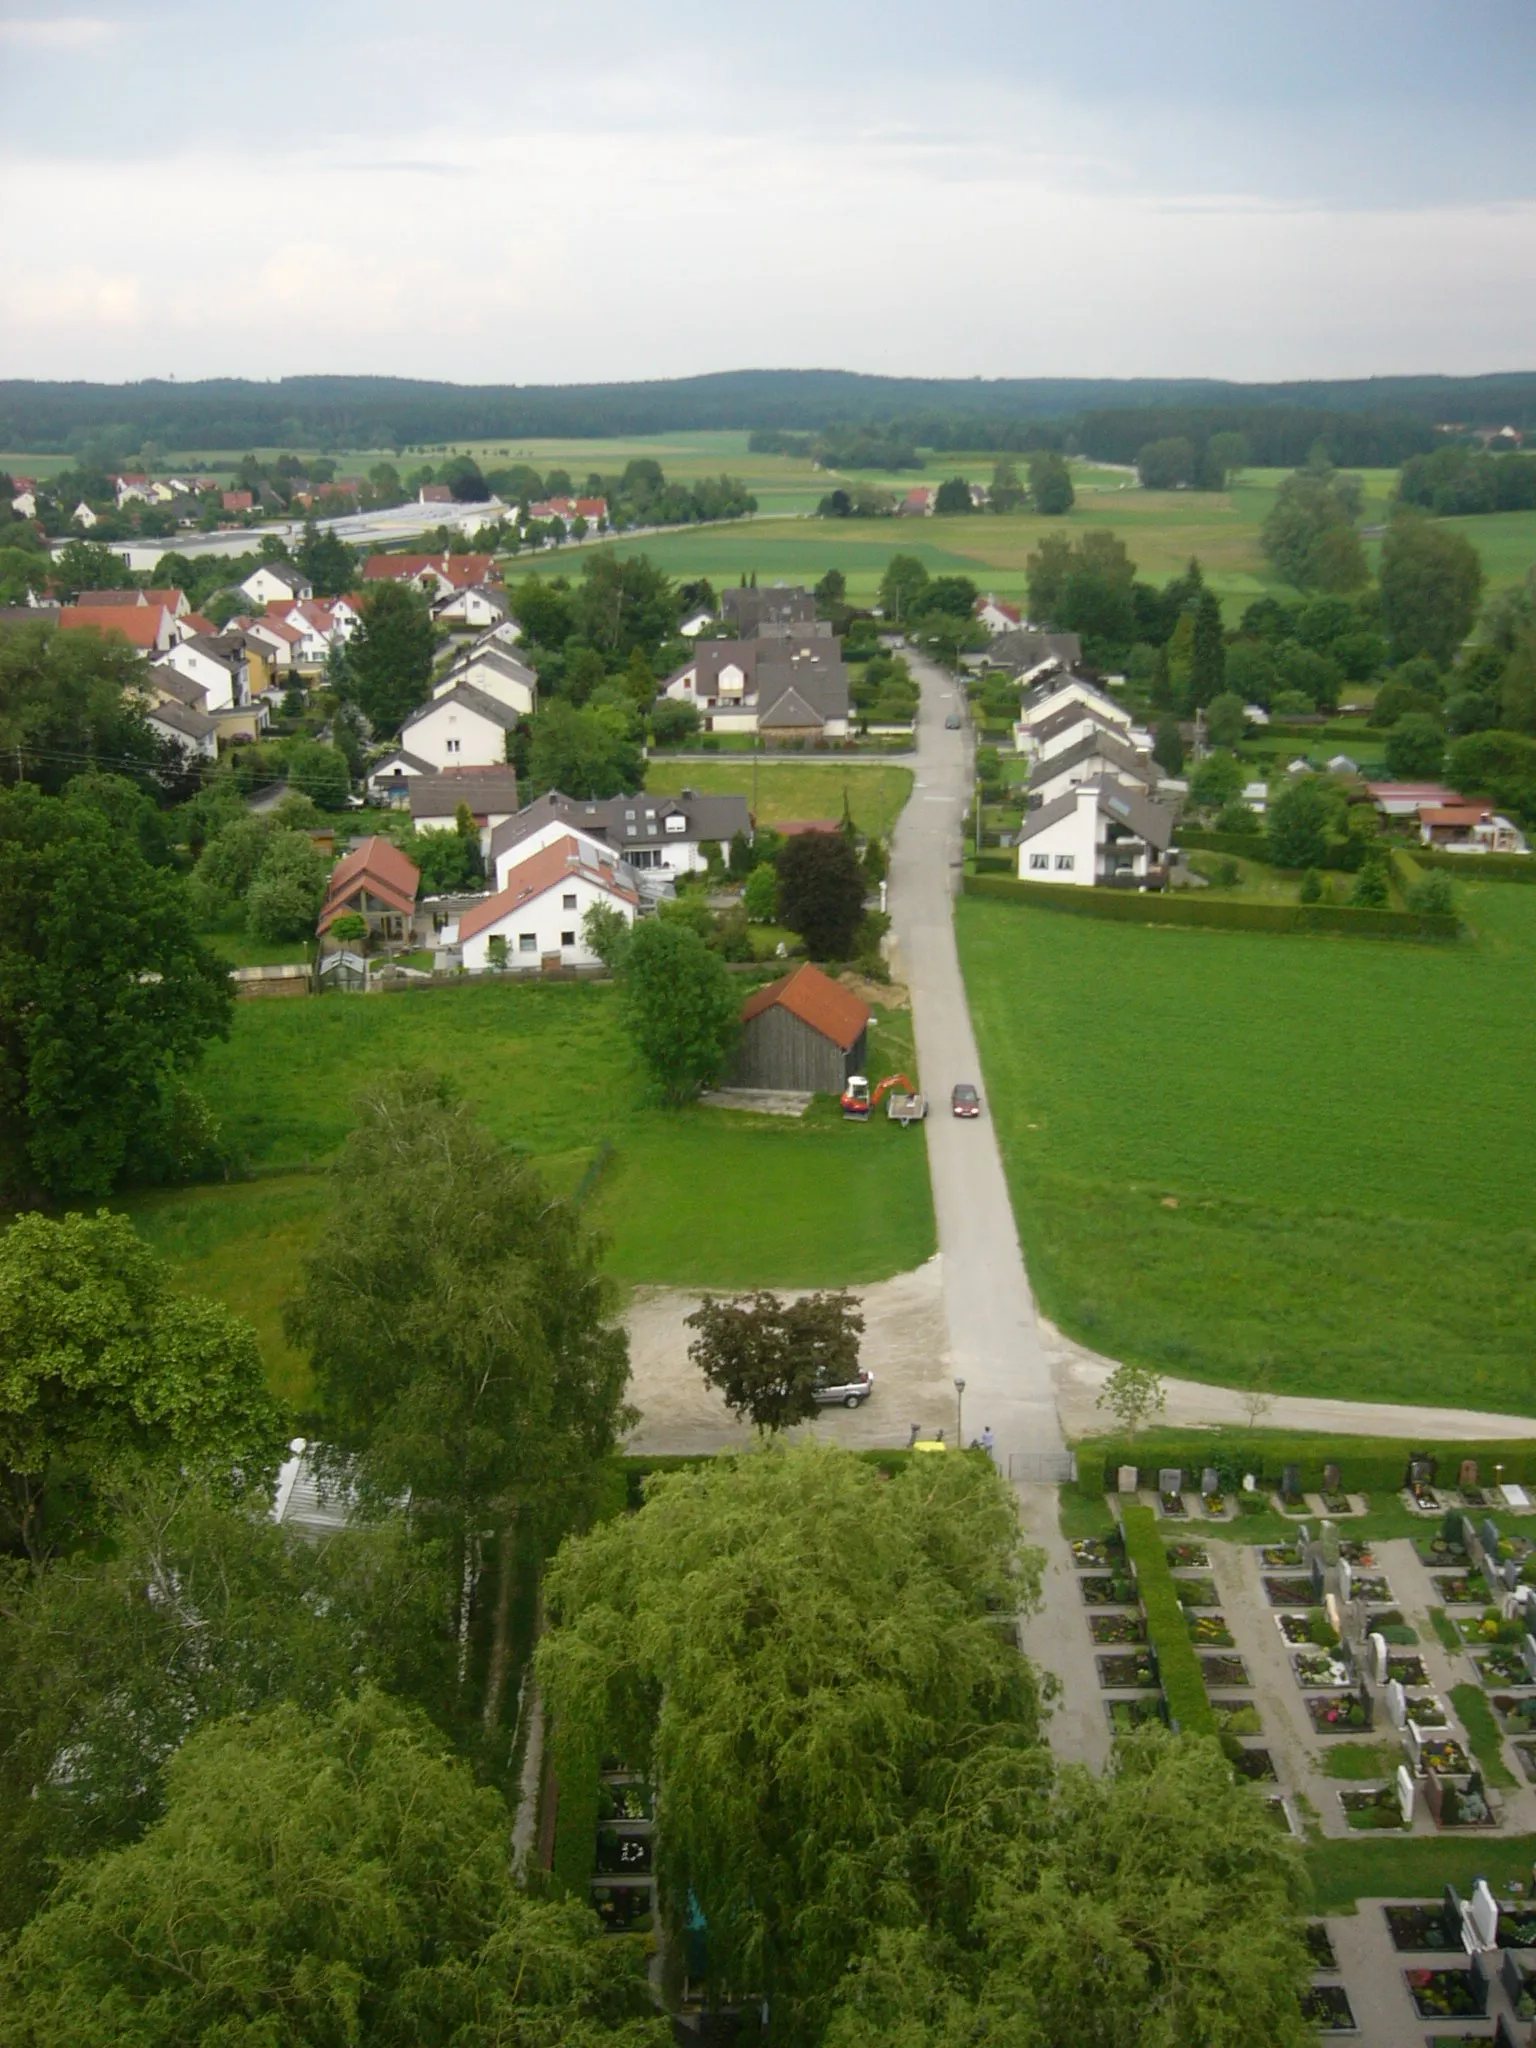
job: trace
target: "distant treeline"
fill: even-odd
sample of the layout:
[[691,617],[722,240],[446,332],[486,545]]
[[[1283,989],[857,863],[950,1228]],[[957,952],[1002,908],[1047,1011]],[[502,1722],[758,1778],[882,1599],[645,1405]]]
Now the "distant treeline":
[[[981,447],[1024,453],[1040,442],[1042,422],[1078,422],[1086,451],[1129,462],[1145,441],[1190,432],[1192,420],[1247,434],[1255,461],[1288,464],[1299,458],[1289,438],[1271,454],[1256,424],[1275,408],[1302,418],[1359,421],[1360,448],[1329,445],[1341,463],[1395,463],[1429,444],[1407,440],[1408,422],[1536,425],[1536,372],[1463,379],[1430,377],[1261,385],[1205,380],[1002,379],[989,381],[875,377],[829,370],[749,370],[649,383],[555,386],[471,386],[374,377],[299,377],[264,383],[236,379],[107,385],[0,381],[0,447],[42,453],[75,452],[94,442],[132,453],[149,441],[169,450],[323,447],[397,448],[533,436],[582,438],[713,429],[822,433],[834,422],[902,429],[899,437],[936,448]],[[1365,420],[1378,419],[1388,431],[1383,453],[1367,444]],[[1318,431],[1294,427],[1303,456]]]

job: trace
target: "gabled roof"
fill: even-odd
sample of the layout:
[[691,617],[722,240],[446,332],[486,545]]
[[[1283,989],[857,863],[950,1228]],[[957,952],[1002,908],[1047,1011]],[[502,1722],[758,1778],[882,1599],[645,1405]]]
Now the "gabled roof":
[[153,663],[153,689],[181,703],[201,710],[205,708],[208,694],[205,686],[162,662]]
[[468,683],[459,683],[454,688],[419,708],[401,724],[402,734],[445,706],[457,704],[480,715],[508,731],[519,723],[519,713]]
[[450,676],[465,675],[482,666],[504,675],[508,678],[530,686],[538,684],[537,672],[497,643],[474,648],[458,661],[449,672]]
[[744,1024],[774,1007],[781,1007],[847,1052],[866,1028],[872,1014],[865,1004],[813,965],[806,962],[786,976],[756,991],[742,1006],[741,1019]]
[[459,766],[418,776],[410,784],[410,807],[413,818],[455,816],[459,803],[467,804],[473,816],[482,820],[492,813],[515,814],[518,808],[517,779],[511,766]]
[[459,924],[460,942],[475,935],[568,879],[578,878],[635,906],[639,900],[636,893],[616,880],[613,871],[592,866],[583,859],[576,839],[568,837],[556,840],[511,870],[506,887],[462,915]]
[[1030,738],[1037,742],[1046,741],[1088,720],[1093,722],[1098,733],[1107,733],[1115,729],[1108,724],[1094,706],[1075,701],[1027,728]]
[[1024,844],[1074,814],[1085,794],[1095,795],[1099,814],[1136,832],[1151,845],[1163,850],[1171,843],[1174,827],[1173,814],[1135,791],[1117,783],[1087,781],[1026,816],[1016,843]]
[[218,730],[217,721],[198,706],[175,701],[157,703],[144,714],[147,723],[158,724],[186,737],[201,741]]
[[83,606],[62,606],[57,616],[57,624],[63,630],[94,629],[104,634],[120,632],[134,647],[153,650],[159,646],[165,614],[161,607],[111,606],[94,609]]
[[792,686],[782,691],[767,711],[759,713],[758,725],[763,730],[784,728],[793,729],[821,726],[824,722],[822,715],[810,705],[797,688]]
[[1095,730],[1049,759],[1038,763],[1030,776],[1029,787],[1033,789],[1090,759],[1101,759],[1120,773],[1133,776],[1149,788],[1153,785],[1156,771],[1113,730],[1096,726]]
[[373,835],[337,863],[329,878],[318,927],[322,934],[345,909],[346,898],[363,885],[392,908],[408,914],[414,909],[420,878],[419,871],[407,857],[387,839]]
[[396,774],[403,768],[411,770],[418,774],[433,774],[437,772],[432,764],[401,747],[396,747],[387,753],[366,772],[369,779],[385,772],[394,764],[399,764],[396,768]]
[[[493,860],[554,818],[609,844],[622,856],[636,846],[709,842],[728,843],[737,833],[750,834],[752,822],[745,798],[738,794],[708,794],[686,791],[672,798],[637,795],[598,800],[572,799],[555,790],[536,798],[494,830],[490,850]],[[670,817],[682,817],[684,830],[668,833],[664,822]]]
[[77,602],[82,609],[95,609],[125,607],[141,608],[146,602],[145,593],[137,588],[119,589],[83,590],[79,592]]

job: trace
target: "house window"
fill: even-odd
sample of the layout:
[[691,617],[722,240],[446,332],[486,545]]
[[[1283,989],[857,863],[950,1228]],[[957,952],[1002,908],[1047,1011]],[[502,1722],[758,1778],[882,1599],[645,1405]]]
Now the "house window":
[[1050,856],[1045,853],[1032,853],[1029,858],[1029,865],[1032,870],[1048,870],[1050,865]]
[[577,896],[573,893],[567,893],[562,896],[562,908],[567,911],[574,911],[577,907]]
[[1075,856],[1070,854],[1057,854],[1055,858],[1055,867],[1057,871],[1073,871],[1075,867]]
[[446,752],[450,755],[456,755],[460,752],[461,746],[460,740],[456,738],[451,738],[446,741]]
[[538,942],[536,933],[521,933],[518,937],[518,949],[520,953],[536,953],[538,949]]
[[574,948],[576,941],[576,934],[574,930],[569,930],[561,932],[560,941],[562,948]]

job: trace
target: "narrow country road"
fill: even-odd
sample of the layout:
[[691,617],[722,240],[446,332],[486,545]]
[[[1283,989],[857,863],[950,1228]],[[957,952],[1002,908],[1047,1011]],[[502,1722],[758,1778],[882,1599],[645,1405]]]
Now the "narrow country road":
[[888,900],[901,975],[911,989],[919,1076],[931,1100],[926,1134],[954,1375],[964,1378],[963,1425],[967,1442],[991,1427],[1001,1468],[1020,1480],[1036,1476],[1023,1456],[1063,1451],[1049,1358],[1039,1332],[990,1113],[973,1122],[952,1117],[949,1092],[956,1081],[982,1079],[957,952],[952,912],[961,855],[961,825],[969,794],[969,728],[947,731],[944,718],[960,707],[959,688],[944,672],[909,650],[907,657],[922,692],[913,794],[894,831]]

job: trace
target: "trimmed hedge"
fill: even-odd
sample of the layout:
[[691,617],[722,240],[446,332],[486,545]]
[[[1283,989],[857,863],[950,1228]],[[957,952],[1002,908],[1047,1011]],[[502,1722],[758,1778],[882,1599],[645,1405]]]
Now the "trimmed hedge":
[[[1262,830],[1254,833],[1236,833],[1181,826],[1177,832],[1178,845],[1185,850],[1210,851],[1242,857],[1267,865],[1275,865],[1266,833]],[[1359,866],[1358,845],[1347,841],[1336,841],[1329,844],[1319,865],[1322,869],[1338,872],[1354,872]]]
[[1422,867],[1448,870],[1467,880],[1485,879],[1521,883],[1536,883],[1536,855],[1502,854],[1459,854],[1439,848],[1416,846],[1411,849],[1411,858]]
[[1320,1492],[1325,1464],[1338,1464],[1344,1491],[1358,1493],[1397,1493],[1404,1484],[1411,1455],[1434,1458],[1439,1476],[1453,1485],[1462,1461],[1476,1459],[1484,1483],[1493,1483],[1495,1465],[1502,1465],[1505,1479],[1536,1489],[1536,1440],[1447,1443],[1235,1428],[1228,1430],[1161,1430],[1140,1435],[1133,1446],[1122,1439],[1096,1437],[1078,1446],[1082,1491],[1115,1494],[1120,1466],[1137,1465],[1142,1487],[1155,1488],[1159,1470],[1176,1465],[1197,1475],[1207,1464],[1239,1479],[1245,1471],[1276,1487],[1287,1464],[1298,1466],[1302,1492]]
[[1060,911],[1069,914],[1135,923],[1275,933],[1333,934],[1387,940],[1450,941],[1459,937],[1463,928],[1456,916],[1319,904],[1282,904],[1205,899],[1184,894],[1148,894],[1126,890],[1032,883],[993,875],[966,875],[961,885],[965,894]]
[[1168,1562],[1163,1540],[1152,1511],[1138,1502],[1123,1507],[1122,1522],[1127,1556],[1135,1570],[1138,1591],[1147,1620],[1148,1635],[1157,1656],[1160,1681],[1170,1712],[1183,1733],[1216,1735],[1216,1722],[1206,1693],[1199,1660],[1191,1638]]

